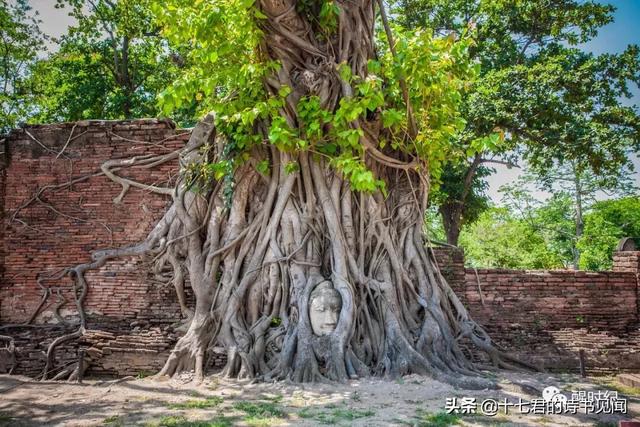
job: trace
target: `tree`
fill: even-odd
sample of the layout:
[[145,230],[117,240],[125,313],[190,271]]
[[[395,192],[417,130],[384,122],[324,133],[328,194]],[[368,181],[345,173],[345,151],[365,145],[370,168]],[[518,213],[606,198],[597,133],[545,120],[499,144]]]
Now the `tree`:
[[[59,49],[37,63],[29,83],[34,93],[38,94],[35,100],[37,113],[30,121],[37,122],[72,121],[86,119],[115,119],[145,117],[156,117],[161,113],[157,105],[157,97],[176,77],[183,63],[178,49],[169,49],[165,39],[159,36],[159,31],[145,2],[128,0],[58,0],[57,7],[70,9],[70,14],[77,22],[59,42]],[[175,119],[193,123],[194,103],[176,112]]]
[[485,194],[489,184],[483,179],[491,174],[493,170],[480,165],[481,159],[476,155],[476,164],[469,167],[462,163],[447,163],[442,174],[442,182],[435,192],[432,201],[438,208],[448,244],[457,246],[460,233],[465,225],[474,223],[478,219],[480,214],[489,207],[489,197]]
[[29,75],[30,68],[36,60],[38,51],[42,49],[46,38],[40,31],[38,25],[38,20],[30,15],[30,8],[26,0],[19,0],[12,2],[1,1],[0,6],[0,37],[1,41],[0,60],[0,85],[2,89],[0,93],[0,135],[15,127],[19,121],[31,113],[31,94],[25,81]]
[[509,207],[493,207],[481,213],[477,221],[463,229],[460,238],[460,246],[464,248],[466,262],[473,267],[492,268],[537,269],[545,269],[562,268],[564,259],[551,249],[549,243],[536,225],[527,219],[523,219],[516,212],[512,212]]
[[471,22],[477,27],[476,40],[470,54],[481,63],[481,76],[470,89],[461,107],[467,124],[456,142],[466,150],[466,156],[451,159],[458,174],[449,176],[455,181],[442,187],[455,189],[464,182],[463,191],[443,192],[442,203],[445,223],[452,245],[463,221],[465,206],[476,204],[473,188],[482,177],[476,171],[484,162],[496,161],[514,165],[517,153],[532,166],[542,168],[548,164],[580,162],[596,174],[614,174],[620,167],[628,164],[628,150],[638,150],[639,122],[637,108],[623,105],[621,98],[630,98],[629,84],[638,84],[640,71],[638,46],[630,46],[623,54],[594,56],[574,47],[578,43],[585,43],[596,35],[598,28],[612,21],[613,7],[590,1],[543,0],[521,1],[486,0],[396,0],[394,4],[398,15],[408,26],[434,28],[441,34],[462,34]]
[[[562,242],[562,247],[571,252],[571,264],[575,270],[582,266],[580,248],[578,244],[583,235],[585,212],[595,203],[597,195],[620,196],[633,194],[637,190],[631,178],[631,171],[626,168],[614,171],[602,171],[600,176],[595,175],[584,162],[571,161],[568,165],[547,165],[538,168],[538,174],[526,173],[512,185],[503,187],[506,201],[535,227],[546,233],[556,233],[561,235],[551,236],[550,241]],[[543,209],[531,209],[535,205],[542,205],[533,199],[526,189],[534,185],[540,189],[552,192],[553,196]],[[567,226],[567,220],[574,222],[571,226]],[[536,219],[531,216],[535,212]]]
[[[68,269],[81,296],[87,288],[84,273],[120,256],[148,255],[156,262],[156,270],[173,269],[173,283],[180,296],[187,281],[196,299],[193,313],[188,312],[188,331],[179,339],[160,375],[194,369],[196,378],[202,378],[206,353],[212,345],[222,345],[227,351],[226,375],[272,380],[289,378],[295,381],[342,380],[361,375],[398,375],[414,372],[466,387],[486,387],[492,384],[481,377],[462,349],[466,342],[486,351],[497,366],[512,367],[516,360],[497,350],[484,330],[474,322],[436,267],[422,233],[431,180],[440,174],[445,157],[455,149],[452,139],[464,124],[457,108],[463,89],[476,70],[468,58],[468,36],[436,38],[426,31],[391,30],[384,10],[371,0],[298,2],[291,0],[192,2],[165,0],[154,4],[166,38],[175,45],[189,44],[188,67],[162,98],[167,111],[199,97],[203,111],[212,110],[194,129],[190,141],[180,155],[182,171],[175,189],[144,186],[149,190],[173,195],[174,203],[142,244],[93,253],[92,262]],[[172,156],[110,162],[111,176],[126,189],[136,184],[113,173],[124,165],[154,164]],[[375,32],[380,23],[385,32]]]
[[544,202],[534,199],[524,188],[515,186],[506,191],[505,206],[491,208],[481,214],[477,222],[464,227],[460,239],[460,245],[464,249],[467,262],[474,267],[541,269],[566,268],[573,265],[576,246],[581,254],[579,267],[584,270],[606,270],[612,267],[612,255],[621,237],[640,236],[640,220],[638,216],[640,199],[635,195],[616,199],[596,201],[585,211],[583,234],[577,239],[574,200],[568,193],[556,193]]
[[606,270],[612,267],[612,255],[620,239],[624,237],[640,237],[640,197],[632,196],[613,200],[605,200],[594,203],[585,217],[583,233],[576,245],[581,252],[580,268],[590,270]]

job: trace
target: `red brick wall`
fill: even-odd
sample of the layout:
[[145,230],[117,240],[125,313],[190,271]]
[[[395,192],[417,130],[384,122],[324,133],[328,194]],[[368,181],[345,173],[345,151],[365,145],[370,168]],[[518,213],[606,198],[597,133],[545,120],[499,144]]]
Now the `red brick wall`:
[[613,266],[612,270],[620,272],[629,272],[640,273],[640,251],[616,251],[613,255]]
[[[8,155],[6,147],[7,145],[7,138],[0,137],[0,219],[4,218],[5,181],[6,169],[6,163],[8,159]],[[4,224],[0,224],[0,286],[3,282],[4,273],[3,275],[5,253],[4,250],[4,240],[5,228]],[[1,322],[2,317],[0,317]]]
[[570,271],[536,271],[464,268],[464,255],[459,249],[437,248],[434,252],[444,275],[473,318],[484,327],[498,344],[525,360],[549,369],[578,371],[578,351],[585,350],[587,371],[593,374],[624,370],[640,370],[640,340],[638,296],[638,252],[617,252],[614,258],[614,271],[598,272]]
[[585,327],[606,330],[623,330],[638,323],[638,312],[635,274],[622,272],[546,271],[529,271],[488,269],[477,269],[466,269],[466,279],[463,292],[458,294],[464,301],[476,320],[483,324],[508,327],[542,327],[550,329]]
[[[63,184],[71,178],[96,172],[106,159],[165,153],[183,147],[189,132],[174,129],[170,123],[156,120],[138,120],[122,122],[95,121],[31,127],[13,132],[5,141],[6,153],[0,156],[0,212],[3,224],[0,230],[0,324],[20,323],[28,319],[41,301],[42,291],[36,280],[39,274],[51,274],[63,268],[88,261],[91,250],[134,243],[143,239],[167,208],[169,198],[132,188],[119,206],[112,202],[122,188],[103,176],[96,176],[67,188],[43,193],[41,199],[13,214],[43,186]],[[434,252],[443,273],[472,315],[500,344],[535,361],[555,367],[577,369],[577,349],[589,349],[588,361],[592,369],[640,368],[640,344],[638,329],[637,267],[640,253],[616,253],[615,271],[595,273],[567,271],[540,272],[503,270],[465,270],[463,252],[439,247]],[[145,267],[140,260],[126,259],[107,263],[101,270],[88,274],[89,290],[86,304],[90,329],[108,330],[113,336],[106,337],[95,331],[86,336],[84,344],[103,356],[93,368],[96,373],[136,373],[131,370],[158,369],[176,337],[167,326],[181,318],[173,289],[156,287],[148,279]],[[19,339],[19,371],[34,373],[42,368],[47,343],[60,334],[59,326],[52,326],[45,341],[27,330],[9,328]],[[68,281],[45,281],[53,291],[35,322],[55,322],[51,313],[57,302],[57,288],[66,299],[62,314],[73,318],[75,311]],[[175,176],[177,164],[171,163],[152,169],[126,169],[118,173],[144,182],[162,184]],[[67,358],[73,358],[78,345],[63,350]],[[124,359],[137,362],[114,363]]]
[[591,374],[640,370],[640,334],[638,328],[638,306],[636,273],[626,272],[536,271],[477,270],[484,304],[482,304],[475,271],[467,268],[463,298],[474,318],[485,327],[495,341],[523,359],[552,370],[578,371],[579,367],[579,350],[585,351],[586,369]]
[[[37,126],[15,131],[7,138],[8,163],[4,169],[5,185],[3,228],[5,235],[1,245],[5,254],[3,279],[0,288],[0,323],[19,323],[28,319],[40,302],[43,293],[36,280],[39,275],[49,275],[66,267],[89,261],[90,252],[101,248],[122,246],[142,240],[162,215],[169,203],[169,198],[131,187],[121,204],[115,205],[112,200],[122,191],[120,186],[103,176],[96,176],[67,188],[42,193],[41,199],[15,213],[42,186],[63,184],[71,179],[96,172],[105,160],[150,154],[162,154],[183,147],[189,132],[176,130],[171,123],[157,120],[138,120],[127,122],[91,121],[68,124]],[[121,320],[126,319],[148,319],[174,321],[179,319],[179,312],[172,289],[155,287],[145,278],[146,272],[139,260],[128,259],[109,263],[99,271],[88,274],[89,289],[86,304],[91,319]],[[175,175],[177,163],[173,162],[151,169],[131,168],[118,173],[140,181],[162,185]],[[54,291],[36,321],[47,321],[57,300],[57,288],[67,300],[61,312],[75,313],[69,280],[43,281]]]

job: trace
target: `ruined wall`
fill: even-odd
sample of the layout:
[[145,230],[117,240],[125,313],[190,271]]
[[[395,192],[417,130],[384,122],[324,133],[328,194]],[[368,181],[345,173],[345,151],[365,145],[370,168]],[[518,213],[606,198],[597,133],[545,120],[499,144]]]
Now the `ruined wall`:
[[[44,363],[43,352],[52,339],[64,333],[66,329],[54,326],[45,328],[7,328],[7,325],[26,323],[37,313],[32,324],[57,324],[55,312],[58,307],[60,316],[70,323],[75,321],[74,297],[69,279],[48,279],[67,267],[90,261],[89,255],[93,250],[136,243],[143,239],[162,215],[170,202],[170,198],[132,187],[120,203],[113,203],[123,188],[97,172],[105,160],[169,153],[184,146],[190,132],[175,129],[172,123],[153,119],[129,121],[90,121],[30,127],[14,131],[6,138],[2,172],[4,196],[0,204],[4,209],[0,255],[4,254],[2,280],[0,286],[0,322],[5,328],[0,333],[17,337],[18,353],[17,372],[33,373],[41,370]],[[176,339],[169,326],[182,318],[172,287],[155,285],[148,279],[146,267],[140,259],[124,259],[108,263],[100,270],[86,274],[89,286],[86,302],[89,329],[109,331],[106,337],[88,334],[82,345],[105,353],[104,364],[92,367],[99,373],[132,373],[156,368]],[[150,184],[171,185],[177,170],[177,160],[150,169],[129,168],[118,171],[121,175]],[[57,351],[62,360],[76,357],[77,349],[68,346]]]
[[[597,272],[573,271],[537,271],[463,268],[458,260],[443,270],[453,288],[475,320],[485,327],[496,342],[524,359],[550,369],[575,371],[579,369],[578,353],[582,349],[585,353],[587,370],[592,373],[640,369],[640,342],[638,294],[638,261],[640,252],[616,252],[613,271]],[[437,257],[440,261],[465,259],[460,251],[439,248]],[[446,252],[459,252],[455,256]]]
[[[89,261],[90,251],[138,242],[147,234],[164,212],[170,197],[157,195],[141,189],[131,188],[119,205],[113,202],[123,188],[104,176],[97,176],[65,186],[76,178],[96,174],[105,160],[166,153],[182,148],[189,132],[175,130],[171,123],[155,120],[140,120],[128,122],[91,121],[47,126],[36,126],[14,132],[7,138],[8,164],[5,169],[4,226],[4,275],[0,293],[0,320],[4,323],[20,323],[29,319],[42,299],[43,291],[36,279],[53,292],[35,321],[48,322],[59,289],[67,302],[61,309],[73,309],[73,295],[69,292],[71,282],[45,279],[66,267]],[[116,320],[135,318],[174,321],[178,314],[171,290],[150,286],[139,259],[108,264],[97,272],[88,274],[87,278],[92,284],[87,299],[88,311],[96,316]],[[152,169],[132,168],[120,171],[122,175],[147,183],[170,184],[178,165],[174,161]],[[36,198],[39,188],[61,186],[42,193]]]
[[636,282],[634,273],[612,272],[557,271],[530,271],[487,269],[466,269],[466,278],[463,292],[459,292],[476,319],[484,324],[505,327],[520,327],[534,329],[551,329],[583,327],[593,329],[619,331],[624,330],[636,324],[638,320],[638,311],[636,293]]
[[[71,324],[75,319],[74,300],[69,281],[45,279],[66,267],[88,261],[91,250],[134,243],[144,238],[169,205],[169,198],[132,188],[118,205],[113,202],[123,189],[102,175],[65,186],[70,180],[95,173],[106,159],[168,153],[184,146],[189,131],[176,130],[171,123],[152,119],[129,121],[93,121],[31,127],[13,132],[3,143],[5,153],[0,156],[0,212],[4,212],[0,232],[0,335],[10,335],[16,339],[18,361],[15,372],[38,375],[44,366],[44,351],[53,339],[74,329],[60,324],[54,313],[59,304],[59,314]],[[640,334],[638,330],[638,271],[640,252],[619,252],[615,254],[613,272],[478,270],[464,268],[464,255],[456,249],[435,248],[434,253],[443,273],[475,319],[487,329],[498,343],[531,361],[557,369],[578,370],[577,354],[581,348],[587,351],[587,368],[592,372],[640,368]],[[89,332],[80,342],[61,346],[56,355],[61,365],[76,360],[79,347],[84,348],[92,359],[90,373],[128,375],[152,372],[160,368],[179,334],[172,326],[181,316],[173,289],[152,284],[142,260],[124,259],[107,263],[101,270],[86,275],[90,285],[86,303]],[[148,183],[171,185],[177,170],[176,161],[150,169],[122,169],[120,174]],[[224,362],[223,356],[215,354],[208,364],[217,366]],[[32,317],[37,310],[33,323],[44,327],[18,326]],[[34,195],[45,186],[60,186],[43,192],[34,200]],[[50,292],[38,311],[47,288]]]
[[613,266],[612,270],[618,272],[627,272],[636,273],[640,272],[640,251],[616,251],[613,255]]

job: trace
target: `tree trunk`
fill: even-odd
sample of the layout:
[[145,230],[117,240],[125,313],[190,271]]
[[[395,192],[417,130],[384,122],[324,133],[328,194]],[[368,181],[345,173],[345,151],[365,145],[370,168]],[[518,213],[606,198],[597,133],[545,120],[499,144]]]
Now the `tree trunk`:
[[457,201],[450,202],[452,203],[446,202],[440,206],[439,211],[443,221],[443,225],[445,232],[448,244],[457,246],[462,225],[462,204]]
[[576,245],[582,236],[584,229],[583,214],[582,191],[582,183],[580,177],[580,172],[574,167],[573,171],[574,173],[575,199],[576,206],[575,215],[576,228],[575,241],[573,245],[574,258],[573,263],[574,270],[578,270],[580,263],[580,251]]

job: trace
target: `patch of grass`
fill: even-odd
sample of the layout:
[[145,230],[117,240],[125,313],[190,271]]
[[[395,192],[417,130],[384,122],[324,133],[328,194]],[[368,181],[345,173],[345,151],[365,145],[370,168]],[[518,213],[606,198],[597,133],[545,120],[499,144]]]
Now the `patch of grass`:
[[323,424],[336,424],[341,421],[352,421],[356,419],[363,418],[375,415],[375,412],[370,410],[360,410],[349,408],[329,408],[329,410],[316,410],[309,408],[305,408],[298,412],[298,415],[302,418],[312,419]]
[[243,412],[249,416],[254,417],[285,417],[286,415],[280,406],[275,403],[271,402],[260,402],[238,401],[233,404],[233,408],[239,411]]
[[191,421],[183,416],[166,416],[157,421],[145,424],[148,427],[230,427],[234,425],[233,418],[229,417],[219,416],[206,421]]
[[103,424],[111,426],[119,426],[117,427],[124,425],[122,420],[119,415],[115,415],[108,417],[103,420]]
[[600,384],[610,389],[618,392],[621,394],[632,397],[640,397],[640,388],[636,387],[627,386],[622,384],[615,380],[605,382],[597,382]]
[[268,427],[279,424],[283,422],[283,418],[267,417],[269,418],[255,417],[245,417],[243,420],[245,424],[251,427]]
[[542,416],[535,419],[533,420],[537,423],[541,425],[547,425],[553,422],[553,421],[550,417],[546,416]]
[[230,427],[234,425],[234,418],[231,417],[219,416],[211,420],[207,421],[207,426],[210,427]]
[[196,399],[188,400],[184,402],[176,403],[168,405],[168,408],[173,409],[205,409],[215,407],[223,402],[223,398],[218,396],[212,396],[205,399]]
[[153,373],[149,371],[146,371],[142,370],[144,371],[140,371],[136,374],[136,378],[138,379],[142,379],[153,375]]
[[246,414],[243,420],[247,425],[254,427],[264,427],[279,423],[286,417],[286,414],[280,405],[276,404],[282,398],[277,396],[269,401],[263,402],[237,401],[233,404],[233,408],[238,411],[242,412]]
[[479,414],[474,414],[472,415],[465,415],[463,419],[466,422],[472,422],[475,424],[491,426],[498,426],[504,424],[512,424],[511,420],[506,416],[500,415],[491,416]]
[[420,427],[446,427],[450,426],[459,425],[461,420],[460,416],[456,414],[450,414],[445,412],[429,413],[420,413],[420,410],[418,413],[419,418],[416,425]]

